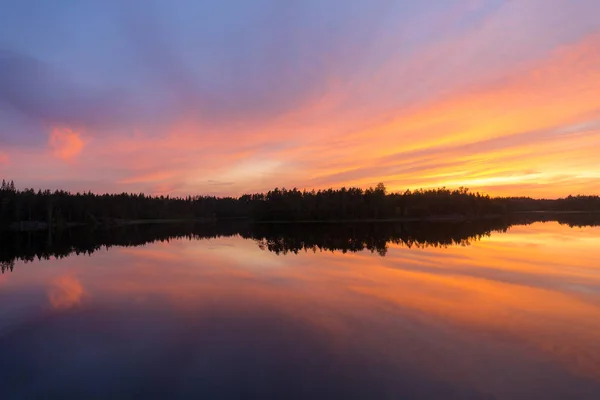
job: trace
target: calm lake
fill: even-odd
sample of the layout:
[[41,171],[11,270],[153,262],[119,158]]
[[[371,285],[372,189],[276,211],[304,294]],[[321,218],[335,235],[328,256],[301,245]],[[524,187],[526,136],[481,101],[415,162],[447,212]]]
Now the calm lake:
[[516,399],[600,399],[600,227],[571,227],[554,222],[538,223],[498,227],[430,225],[424,227],[378,226],[242,228],[204,228],[130,227],[122,232],[106,232],[87,237],[83,233],[22,235],[2,238],[0,289],[0,399],[56,398],[201,398]]

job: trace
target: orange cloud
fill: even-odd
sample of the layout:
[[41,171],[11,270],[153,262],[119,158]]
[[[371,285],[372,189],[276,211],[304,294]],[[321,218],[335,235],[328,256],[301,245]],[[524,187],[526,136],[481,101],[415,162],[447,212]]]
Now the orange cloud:
[[48,298],[51,306],[55,309],[67,309],[75,307],[81,304],[82,298],[84,295],[84,289],[78,279],[72,276],[62,276],[52,281],[48,294]]
[[68,128],[53,128],[50,134],[49,145],[52,150],[53,155],[58,158],[64,160],[69,160],[78,156],[83,149],[84,143],[80,136],[80,134]]
[[9,163],[10,160],[8,154],[2,153],[0,153],[0,165],[4,165]]
[[391,116],[386,116],[366,127],[325,140],[319,139],[309,146],[293,150],[293,156],[302,158],[313,167],[312,182],[306,182],[306,186],[351,185],[365,186],[380,181],[388,182],[391,189],[437,186],[468,186],[472,188],[485,188],[493,194],[519,193],[555,196],[569,194],[558,181],[570,181],[569,190],[587,192],[600,190],[600,172],[595,161],[595,148],[600,142],[600,132],[597,128],[600,117],[600,34],[596,33],[579,42],[564,46],[546,57],[502,74],[485,83],[432,99],[420,105],[400,108]]

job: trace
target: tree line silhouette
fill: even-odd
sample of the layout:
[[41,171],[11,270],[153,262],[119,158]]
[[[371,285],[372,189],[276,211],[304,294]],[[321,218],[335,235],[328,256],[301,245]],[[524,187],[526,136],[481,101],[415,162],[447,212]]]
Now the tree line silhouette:
[[142,194],[130,194],[126,193],[118,194],[71,193],[63,190],[49,191],[36,190],[31,189],[17,190],[13,182],[7,182],[3,179],[0,189],[0,226],[24,222],[35,222],[42,226],[46,225],[61,226],[72,224],[107,224],[135,220],[191,219],[212,218],[216,215],[233,215],[235,199],[231,198],[219,198],[208,196],[201,196],[191,197],[149,196]]
[[[126,225],[115,227],[99,227],[81,226],[60,230],[31,231],[25,232],[0,230],[0,269],[12,271],[17,260],[28,262],[37,259],[63,258],[71,255],[90,254],[116,246],[140,246],[158,241],[163,242],[178,239],[198,240],[237,236],[254,241],[261,249],[280,254],[298,253],[302,251],[333,251],[350,252],[369,251],[385,257],[389,244],[395,244],[410,248],[466,246],[496,232],[504,232],[512,226],[551,220],[548,215],[523,214],[499,219],[483,219],[466,222],[374,222],[365,223],[269,224],[253,223],[245,221],[234,221],[214,223],[187,223]],[[585,219],[579,214],[557,214],[551,219],[570,226],[600,226],[600,218]]]
[[435,216],[456,216],[479,217],[487,215],[502,215],[506,210],[500,202],[479,193],[471,193],[465,188],[451,190],[444,188],[432,190],[422,190],[388,193],[384,184],[380,183],[375,187],[364,190],[359,188],[350,188],[304,191],[296,189],[274,189],[265,194],[243,195],[237,200],[246,206],[248,215],[259,221],[335,221],[397,219],[416,219]]
[[277,188],[266,193],[247,194],[237,197],[194,196],[178,197],[123,193],[117,194],[72,193],[60,190],[52,191],[48,190],[16,189],[13,181],[8,182],[3,179],[0,189],[0,227],[11,226],[15,229],[27,230],[83,224],[96,225],[112,225],[132,221],[167,220],[201,220],[248,219],[256,221],[339,221],[401,219],[405,220],[444,217],[471,219],[494,216],[500,216],[519,211],[600,211],[600,198],[596,196],[578,196],[555,200],[540,200],[528,198],[494,198],[462,188],[451,190],[446,188],[388,193],[384,184],[364,190],[359,188],[349,188],[303,191],[296,189]]

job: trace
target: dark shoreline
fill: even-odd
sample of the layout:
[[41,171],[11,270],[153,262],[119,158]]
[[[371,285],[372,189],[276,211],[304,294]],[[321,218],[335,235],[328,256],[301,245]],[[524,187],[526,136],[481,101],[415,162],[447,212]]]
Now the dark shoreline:
[[[19,232],[27,232],[74,228],[79,227],[87,227],[110,228],[124,226],[154,224],[175,224],[198,223],[207,223],[230,222],[234,219],[147,219],[145,220],[129,220],[115,221],[107,223],[78,223],[58,224],[50,225],[45,222],[35,221],[25,221],[12,223],[9,227],[4,227],[4,230]],[[338,219],[326,220],[275,220],[257,221],[250,218],[239,219],[235,219],[235,221],[249,222],[255,224],[339,224],[355,223],[359,224],[368,223],[376,223],[441,222],[459,223],[472,221],[502,219],[503,215],[488,215],[476,217],[456,216],[405,217],[407,218],[365,219],[348,219],[342,220]]]
[[50,224],[40,221],[27,221],[15,222],[7,226],[0,226],[0,230],[19,232],[29,232],[68,229],[79,227],[113,228],[123,226],[157,224],[217,223],[222,222],[240,221],[255,224],[300,224],[304,225],[317,224],[349,224],[382,223],[413,223],[418,222],[437,223],[465,223],[473,221],[492,220],[514,217],[541,217],[540,221],[547,221],[546,217],[573,215],[587,215],[600,216],[600,211],[514,211],[505,215],[495,214],[476,216],[452,215],[435,215],[424,217],[410,217],[377,219],[373,218],[359,219],[300,220],[255,220],[248,218],[216,219],[212,218],[176,219],[150,219],[118,220],[96,223],[82,223]]

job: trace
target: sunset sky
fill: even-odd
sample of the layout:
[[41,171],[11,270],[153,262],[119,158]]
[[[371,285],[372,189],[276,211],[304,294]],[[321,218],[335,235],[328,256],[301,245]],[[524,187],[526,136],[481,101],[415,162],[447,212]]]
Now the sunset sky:
[[146,1],[122,0],[0,0],[0,178],[14,179],[17,186],[102,192],[140,192],[177,195],[198,194],[237,195],[279,187],[318,188],[349,186],[367,187],[383,181],[390,190],[464,186],[494,195],[523,195],[546,197],[600,193],[600,0],[297,0]]

